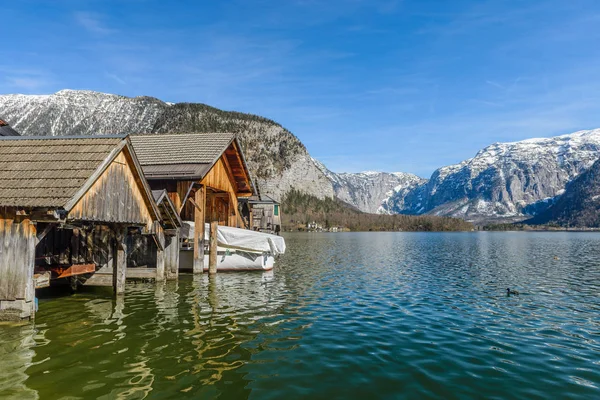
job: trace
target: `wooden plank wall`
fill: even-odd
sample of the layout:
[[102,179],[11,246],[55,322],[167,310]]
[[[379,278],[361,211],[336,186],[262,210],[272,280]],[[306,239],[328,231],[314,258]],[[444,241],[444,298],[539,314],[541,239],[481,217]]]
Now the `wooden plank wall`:
[[228,170],[226,163],[221,157],[201,182],[203,184],[210,188],[229,193],[229,197],[214,199],[209,201],[207,195],[207,218],[206,222],[210,222],[217,218],[220,224],[230,226],[237,227],[238,221],[238,205],[236,185],[231,171]]
[[[36,231],[36,227],[28,218],[21,221],[14,219],[6,219],[2,218],[0,221],[0,302],[13,301],[21,301],[27,303],[33,302],[35,287],[34,289],[33,275],[35,255]],[[10,308],[10,304],[2,304],[0,308]],[[18,309],[24,309],[20,305]]]
[[145,225],[150,229],[153,219],[146,203],[145,196],[139,187],[128,160],[122,151],[98,179],[90,189],[74,207],[69,213],[69,219],[74,220],[96,221],[100,222],[140,224]]

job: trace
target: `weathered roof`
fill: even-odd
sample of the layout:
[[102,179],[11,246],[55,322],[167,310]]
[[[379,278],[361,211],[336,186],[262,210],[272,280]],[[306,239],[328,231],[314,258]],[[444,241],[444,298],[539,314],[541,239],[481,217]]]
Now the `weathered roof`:
[[1,119],[0,120],[0,136],[20,136],[20,134],[9,126],[8,123]]
[[134,135],[130,136],[131,141],[141,166],[154,165],[195,164],[213,164],[223,153],[235,138],[235,134],[231,133],[196,133],[192,134],[156,134]]
[[29,207],[46,207],[53,208],[64,207],[109,156],[118,148],[126,136],[74,137],[65,138],[49,137],[0,137],[0,206]]
[[212,167],[213,163],[208,163],[204,164],[186,164],[164,165],[147,165],[142,167],[145,175],[147,179],[162,179],[176,177],[182,179],[190,179],[188,180],[200,179],[205,176]]
[[247,198],[248,202],[251,204],[280,204],[280,203],[269,196],[267,195],[255,195]]

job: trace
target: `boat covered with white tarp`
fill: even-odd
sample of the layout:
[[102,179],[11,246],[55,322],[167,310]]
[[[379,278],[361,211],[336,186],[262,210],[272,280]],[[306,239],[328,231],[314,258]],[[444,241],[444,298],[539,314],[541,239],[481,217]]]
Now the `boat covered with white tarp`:
[[[218,226],[217,235],[217,271],[257,270],[271,270],[274,266],[275,257],[285,253],[286,245],[283,237],[249,230],[223,226]],[[180,262],[182,266],[189,264],[190,269],[193,263],[193,248],[182,248],[180,256]],[[194,238],[194,223],[190,221],[184,221],[184,237]],[[209,244],[210,232],[210,224],[205,224],[205,243]],[[209,254],[205,251],[204,262],[204,268],[208,271],[209,261]]]

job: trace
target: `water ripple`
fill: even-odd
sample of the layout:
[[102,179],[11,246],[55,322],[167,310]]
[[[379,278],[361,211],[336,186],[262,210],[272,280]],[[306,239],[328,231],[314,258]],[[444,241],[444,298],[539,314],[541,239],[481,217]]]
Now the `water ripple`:
[[[88,288],[77,294],[42,298],[35,324],[0,325],[0,398],[140,399],[195,398],[428,398],[449,399],[484,398],[600,398],[600,278],[599,235],[590,233],[351,233],[347,234],[295,234],[287,236],[289,250],[272,273],[219,274],[216,278],[182,276],[178,282],[127,284],[126,296],[114,298],[109,289]],[[506,296],[507,286],[521,291],[520,296]]]

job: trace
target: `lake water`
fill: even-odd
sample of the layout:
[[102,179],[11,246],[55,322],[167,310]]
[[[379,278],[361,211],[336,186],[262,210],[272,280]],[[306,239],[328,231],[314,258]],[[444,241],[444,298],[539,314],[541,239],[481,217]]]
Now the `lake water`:
[[[285,398],[428,398],[451,399],[488,398],[600,398],[600,234],[596,233],[358,233],[286,234],[288,251],[272,273],[222,273],[210,281],[207,276],[181,276],[179,281],[163,284],[128,284],[124,298],[113,299],[110,290],[88,289],[71,296],[64,294],[41,298],[35,324],[0,325],[0,398],[82,399]],[[520,291],[520,296],[506,296],[507,286]]]

